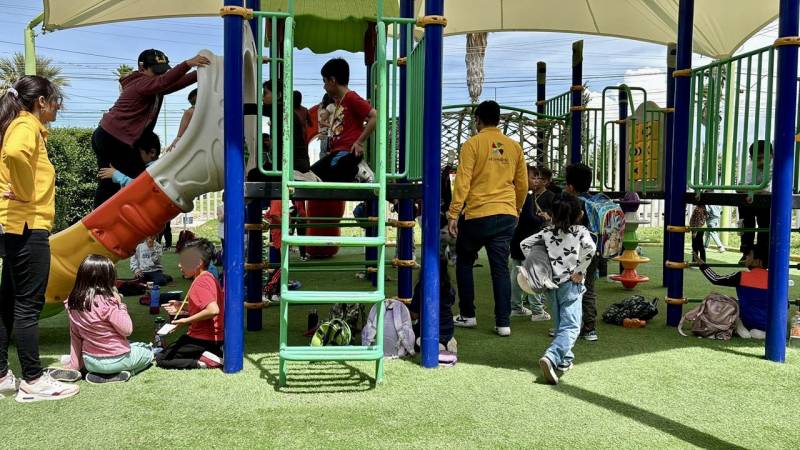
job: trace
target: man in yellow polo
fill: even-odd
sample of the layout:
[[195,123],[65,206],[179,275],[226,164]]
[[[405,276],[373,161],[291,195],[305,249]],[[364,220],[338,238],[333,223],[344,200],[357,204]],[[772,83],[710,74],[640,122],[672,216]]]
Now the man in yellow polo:
[[485,248],[489,261],[495,305],[495,332],[501,336],[510,336],[510,297],[511,289],[508,265],[511,241],[519,213],[525,200],[528,189],[528,179],[525,159],[519,144],[503,134],[497,127],[500,119],[500,107],[495,101],[483,101],[474,111],[475,123],[479,133],[465,142],[461,148],[452,201],[448,215],[448,230],[456,239],[456,270],[460,314],[454,317],[456,327],[477,327],[474,299],[473,265],[481,248]]

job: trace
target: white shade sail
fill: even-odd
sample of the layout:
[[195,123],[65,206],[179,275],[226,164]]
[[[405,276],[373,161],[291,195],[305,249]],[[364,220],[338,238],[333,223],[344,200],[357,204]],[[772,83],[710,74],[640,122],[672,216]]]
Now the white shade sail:
[[[566,32],[612,36],[664,44],[676,41],[678,0],[445,0],[445,15],[449,21],[444,34],[451,35],[485,31],[539,31]],[[53,30],[120,21],[185,16],[213,16],[218,14],[223,0],[43,0],[45,13],[45,29]],[[715,58],[731,55],[750,37],[777,17],[779,0],[695,0],[693,51]],[[325,14],[325,2],[318,0],[297,0],[307,12],[319,3],[320,15]],[[424,13],[424,0],[416,0],[417,16]]]

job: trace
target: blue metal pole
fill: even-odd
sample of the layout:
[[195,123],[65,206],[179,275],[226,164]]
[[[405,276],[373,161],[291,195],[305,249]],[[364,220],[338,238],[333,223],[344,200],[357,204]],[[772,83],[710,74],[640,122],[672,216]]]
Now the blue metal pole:
[[[407,66],[402,64],[399,68],[399,119],[398,123],[399,139],[399,151],[400,171],[406,171],[405,157],[407,144],[405,138],[407,106],[407,92],[406,88],[407,78]],[[413,258],[413,228],[398,228],[397,237],[397,257],[402,260],[409,260]],[[413,292],[413,273],[411,268],[401,267],[398,270],[398,297],[402,299],[412,298]],[[410,221],[414,220],[412,199],[401,199],[399,203],[398,217],[399,221]],[[400,17],[413,17],[414,0],[401,0],[400,7]],[[410,50],[407,45],[407,29],[404,25],[401,29],[400,46],[400,57],[406,57]]]
[[[664,162],[665,166],[662,174],[665,192],[669,191],[672,178],[669,174],[672,173],[673,138],[674,126],[674,112],[667,112],[665,120],[665,145]],[[675,80],[673,76],[676,66],[677,47],[675,43],[668,43],[666,93],[666,106],[668,110],[674,111],[675,99]],[[662,265],[668,258],[670,240],[665,238],[668,236],[667,227],[667,222],[665,219],[663,228],[664,244],[662,251]],[[662,286],[666,287],[668,278],[670,272],[666,271],[662,271]],[[665,218],[670,216],[670,202],[665,202]]]
[[[263,268],[255,271],[246,271],[245,278],[246,301],[255,303],[262,302],[262,296]],[[259,264],[263,262],[263,230],[253,230],[248,232],[247,262]],[[252,199],[246,207],[247,224],[263,224],[262,209],[263,202],[259,199]],[[247,311],[247,331],[260,331],[262,327],[262,309],[251,309]],[[256,11],[260,10],[260,0],[247,0],[247,7]],[[256,34],[258,19],[254,17],[249,22],[251,32]],[[256,81],[261,84],[261,79]]]
[[626,184],[628,147],[627,136],[627,125],[625,121],[628,116],[628,108],[629,104],[625,85],[621,85],[618,94],[618,117],[621,121],[619,125],[619,179],[620,191],[625,192],[627,189]]
[[571,163],[580,163],[582,158],[581,153],[582,141],[581,143],[582,129],[582,112],[580,109],[582,106],[582,90],[578,90],[577,87],[582,85],[583,40],[573,43],[572,50],[572,76],[571,99],[571,121],[570,158]]
[[[224,17],[224,137],[224,169],[225,187],[224,196],[225,234],[226,246],[224,254],[225,281],[224,354],[224,372],[235,373],[241,371],[243,367],[244,328],[243,324],[244,300],[244,254],[244,159],[243,142],[244,132],[243,97],[243,17],[229,15]],[[225,4],[233,6],[243,6],[243,0],[227,0]]]
[[[769,289],[768,318],[765,348],[765,357],[771,361],[785,362],[789,268],[790,232],[791,227],[795,124],[797,97],[797,78],[798,50],[796,45],[783,45],[778,48],[778,68],[776,89],[773,184],[772,184],[768,283]],[[798,23],[800,19],[800,3],[796,0],[781,0],[779,16],[779,37],[793,37],[798,35]]]
[[[546,63],[540,60],[537,64],[537,86],[536,109],[537,113],[541,114],[545,114],[546,88]],[[536,161],[539,165],[545,163],[544,153],[545,143],[545,134],[543,126],[537,129],[537,150]]]
[[[668,225],[683,226],[685,221],[684,214],[686,206],[684,199],[687,182],[689,116],[690,90],[690,77],[682,76],[675,79],[675,103],[672,164],[670,174],[672,180],[666,198],[670,213],[667,220]],[[679,0],[679,11],[677,53],[677,70],[691,69],[694,0]],[[669,271],[667,286],[667,296],[671,298],[683,298],[683,271],[678,269],[667,269],[665,266],[664,271]],[[684,233],[667,233],[666,238],[669,242],[669,260],[679,262],[684,259]],[[682,315],[682,305],[670,303],[667,307],[667,325],[677,326]]]
[[[443,62],[443,27],[439,24],[429,24],[425,29],[425,76],[424,85],[425,99],[423,115],[423,205],[422,218],[423,222],[422,275],[422,322],[421,361],[423,368],[438,368],[439,313],[440,306],[439,245],[441,188],[440,184],[441,151],[442,66]],[[444,0],[426,0],[425,16],[444,15]]]

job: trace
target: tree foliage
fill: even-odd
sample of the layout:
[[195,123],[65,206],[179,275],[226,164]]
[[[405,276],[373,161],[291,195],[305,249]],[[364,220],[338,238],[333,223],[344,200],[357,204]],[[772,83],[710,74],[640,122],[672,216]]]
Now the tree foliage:
[[[10,57],[0,58],[0,94],[2,94],[18,80],[25,75],[25,57],[23,53],[17,52]],[[53,64],[52,59],[37,55],[36,60],[36,65],[37,75],[46,78],[60,88],[70,84],[68,79],[61,75],[62,68]]]
[[78,221],[92,210],[94,193],[97,185],[97,164],[91,144],[92,129],[84,128],[52,128],[50,132],[47,145],[49,157],[56,169],[56,207],[54,232],[64,229]]

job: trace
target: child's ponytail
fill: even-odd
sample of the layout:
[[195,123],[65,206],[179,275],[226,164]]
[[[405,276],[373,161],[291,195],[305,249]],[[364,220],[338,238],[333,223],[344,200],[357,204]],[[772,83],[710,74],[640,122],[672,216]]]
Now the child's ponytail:
[[563,192],[554,204],[553,209],[552,225],[557,232],[569,233],[569,228],[573,225],[577,225],[582,209],[580,200],[574,195],[569,193]]

